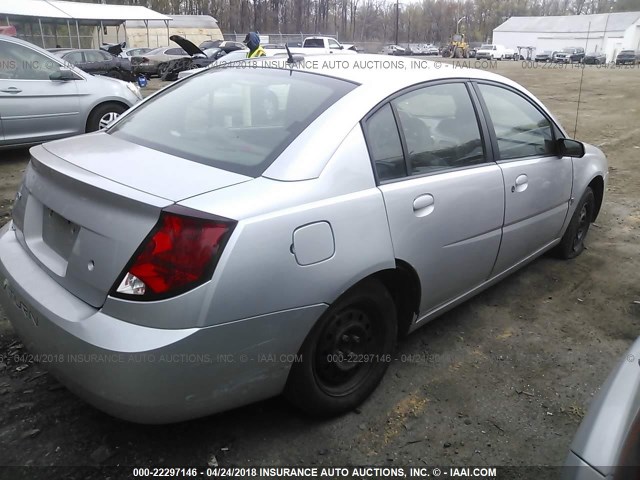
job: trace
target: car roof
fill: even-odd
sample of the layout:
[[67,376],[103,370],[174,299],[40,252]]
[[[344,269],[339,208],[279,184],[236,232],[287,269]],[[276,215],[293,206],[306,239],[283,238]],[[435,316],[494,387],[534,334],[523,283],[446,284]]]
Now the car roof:
[[[255,68],[301,71],[345,80],[359,85],[333,105],[306,129],[265,172],[262,176],[287,181],[314,178],[319,175],[326,162],[344,139],[340,134],[335,137],[317,134],[327,127],[333,131],[348,131],[360,122],[369,111],[399,91],[431,81],[451,79],[466,80],[470,79],[495,81],[513,88],[531,98],[558,124],[557,120],[539,100],[523,87],[509,79],[488,71],[457,66],[447,63],[423,59],[417,60],[374,54],[333,55],[324,53],[316,55],[293,55],[300,62],[292,66],[287,65],[287,56],[248,59],[225,67],[245,70]],[[295,159],[310,157],[313,153],[319,161],[310,163],[300,162]],[[194,75],[207,75],[218,69],[213,68]]]

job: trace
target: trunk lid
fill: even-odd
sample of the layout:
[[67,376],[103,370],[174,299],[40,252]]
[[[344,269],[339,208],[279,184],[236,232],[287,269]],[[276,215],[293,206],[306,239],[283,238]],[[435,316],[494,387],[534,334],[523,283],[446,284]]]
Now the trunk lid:
[[180,159],[101,134],[83,136],[32,148],[32,157],[16,199],[12,215],[18,239],[29,254],[49,275],[70,292],[92,306],[101,307],[115,282],[138,248],[157,222],[162,210],[180,200],[245,181],[251,178]]
[[132,143],[128,141],[102,132],[89,135],[84,135],[45,144],[44,149],[67,162],[112,181],[152,195],[176,202],[192,196],[250,180],[249,177],[188,160]]

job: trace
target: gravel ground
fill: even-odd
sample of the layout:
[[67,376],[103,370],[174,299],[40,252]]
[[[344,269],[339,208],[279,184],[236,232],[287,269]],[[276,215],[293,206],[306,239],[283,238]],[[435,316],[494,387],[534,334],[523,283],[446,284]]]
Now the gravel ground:
[[[620,356],[639,334],[640,312],[638,282],[640,263],[640,172],[636,165],[640,149],[640,97],[637,90],[640,69],[591,68],[585,70],[577,138],[601,146],[609,158],[611,174],[604,207],[589,235],[587,251],[575,261],[565,262],[546,256],[411,335],[399,345],[397,355],[380,387],[359,410],[327,422],[309,419],[278,398],[203,419],[167,426],[142,426],[119,421],[92,408],[64,389],[36,363],[23,370],[11,360],[0,366],[0,465],[205,465],[214,455],[220,465],[331,465],[342,464],[407,465],[562,465],[572,438],[594,394]],[[581,71],[577,68],[543,69],[524,68],[519,61],[498,63],[498,72],[521,83],[542,100],[569,130],[573,130]],[[1,152],[0,169],[0,218],[5,221],[28,157],[28,151]],[[0,311],[0,354],[20,354],[25,350]],[[156,89],[160,82],[153,80],[148,91]]]

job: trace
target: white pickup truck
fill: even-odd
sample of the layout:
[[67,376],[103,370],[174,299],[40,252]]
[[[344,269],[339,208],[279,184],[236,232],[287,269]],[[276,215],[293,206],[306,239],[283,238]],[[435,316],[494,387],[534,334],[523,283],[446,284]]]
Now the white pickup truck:
[[305,37],[302,43],[302,47],[298,47],[290,48],[292,53],[317,53],[319,54],[324,53],[328,54],[339,53],[357,53],[353,45],[342,44],[332,37],[319,36]]
[[484,44],[477,50],[476,55],[476,59],[502,60],[507,59],[512,59],[514,56],[514,52],[512,49],[508,49],[502,45],[494,44]]

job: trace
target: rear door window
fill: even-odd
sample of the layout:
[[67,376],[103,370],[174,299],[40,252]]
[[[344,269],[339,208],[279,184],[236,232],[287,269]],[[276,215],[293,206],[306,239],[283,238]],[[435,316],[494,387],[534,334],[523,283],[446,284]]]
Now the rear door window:
[[410,171],[410,175],[420,175],[443,169],[466,167],[481,164],[486,162],[481,135],[474,108],[465,85],[461,83],[449,83],[440,85],[427,86],[408,93],[392,101],[398,113],[398,120],[405,139]]
[[373,162],[376,172],[379,181],[383,181],[395,179],[406,176],[407,172],[402,146],[397,125],[390,104],[386,104],[371,116],[364,125],[370,156]]
[[355,88],[356,84],[330,77],[296,70],[227,68],[211,70],[203,74],[194,76],[145,103],[125,117],[110,129],[109,133],[138,144],[204,164],[253,177],[261,175],[282,151],[315,119],[343,96]]

